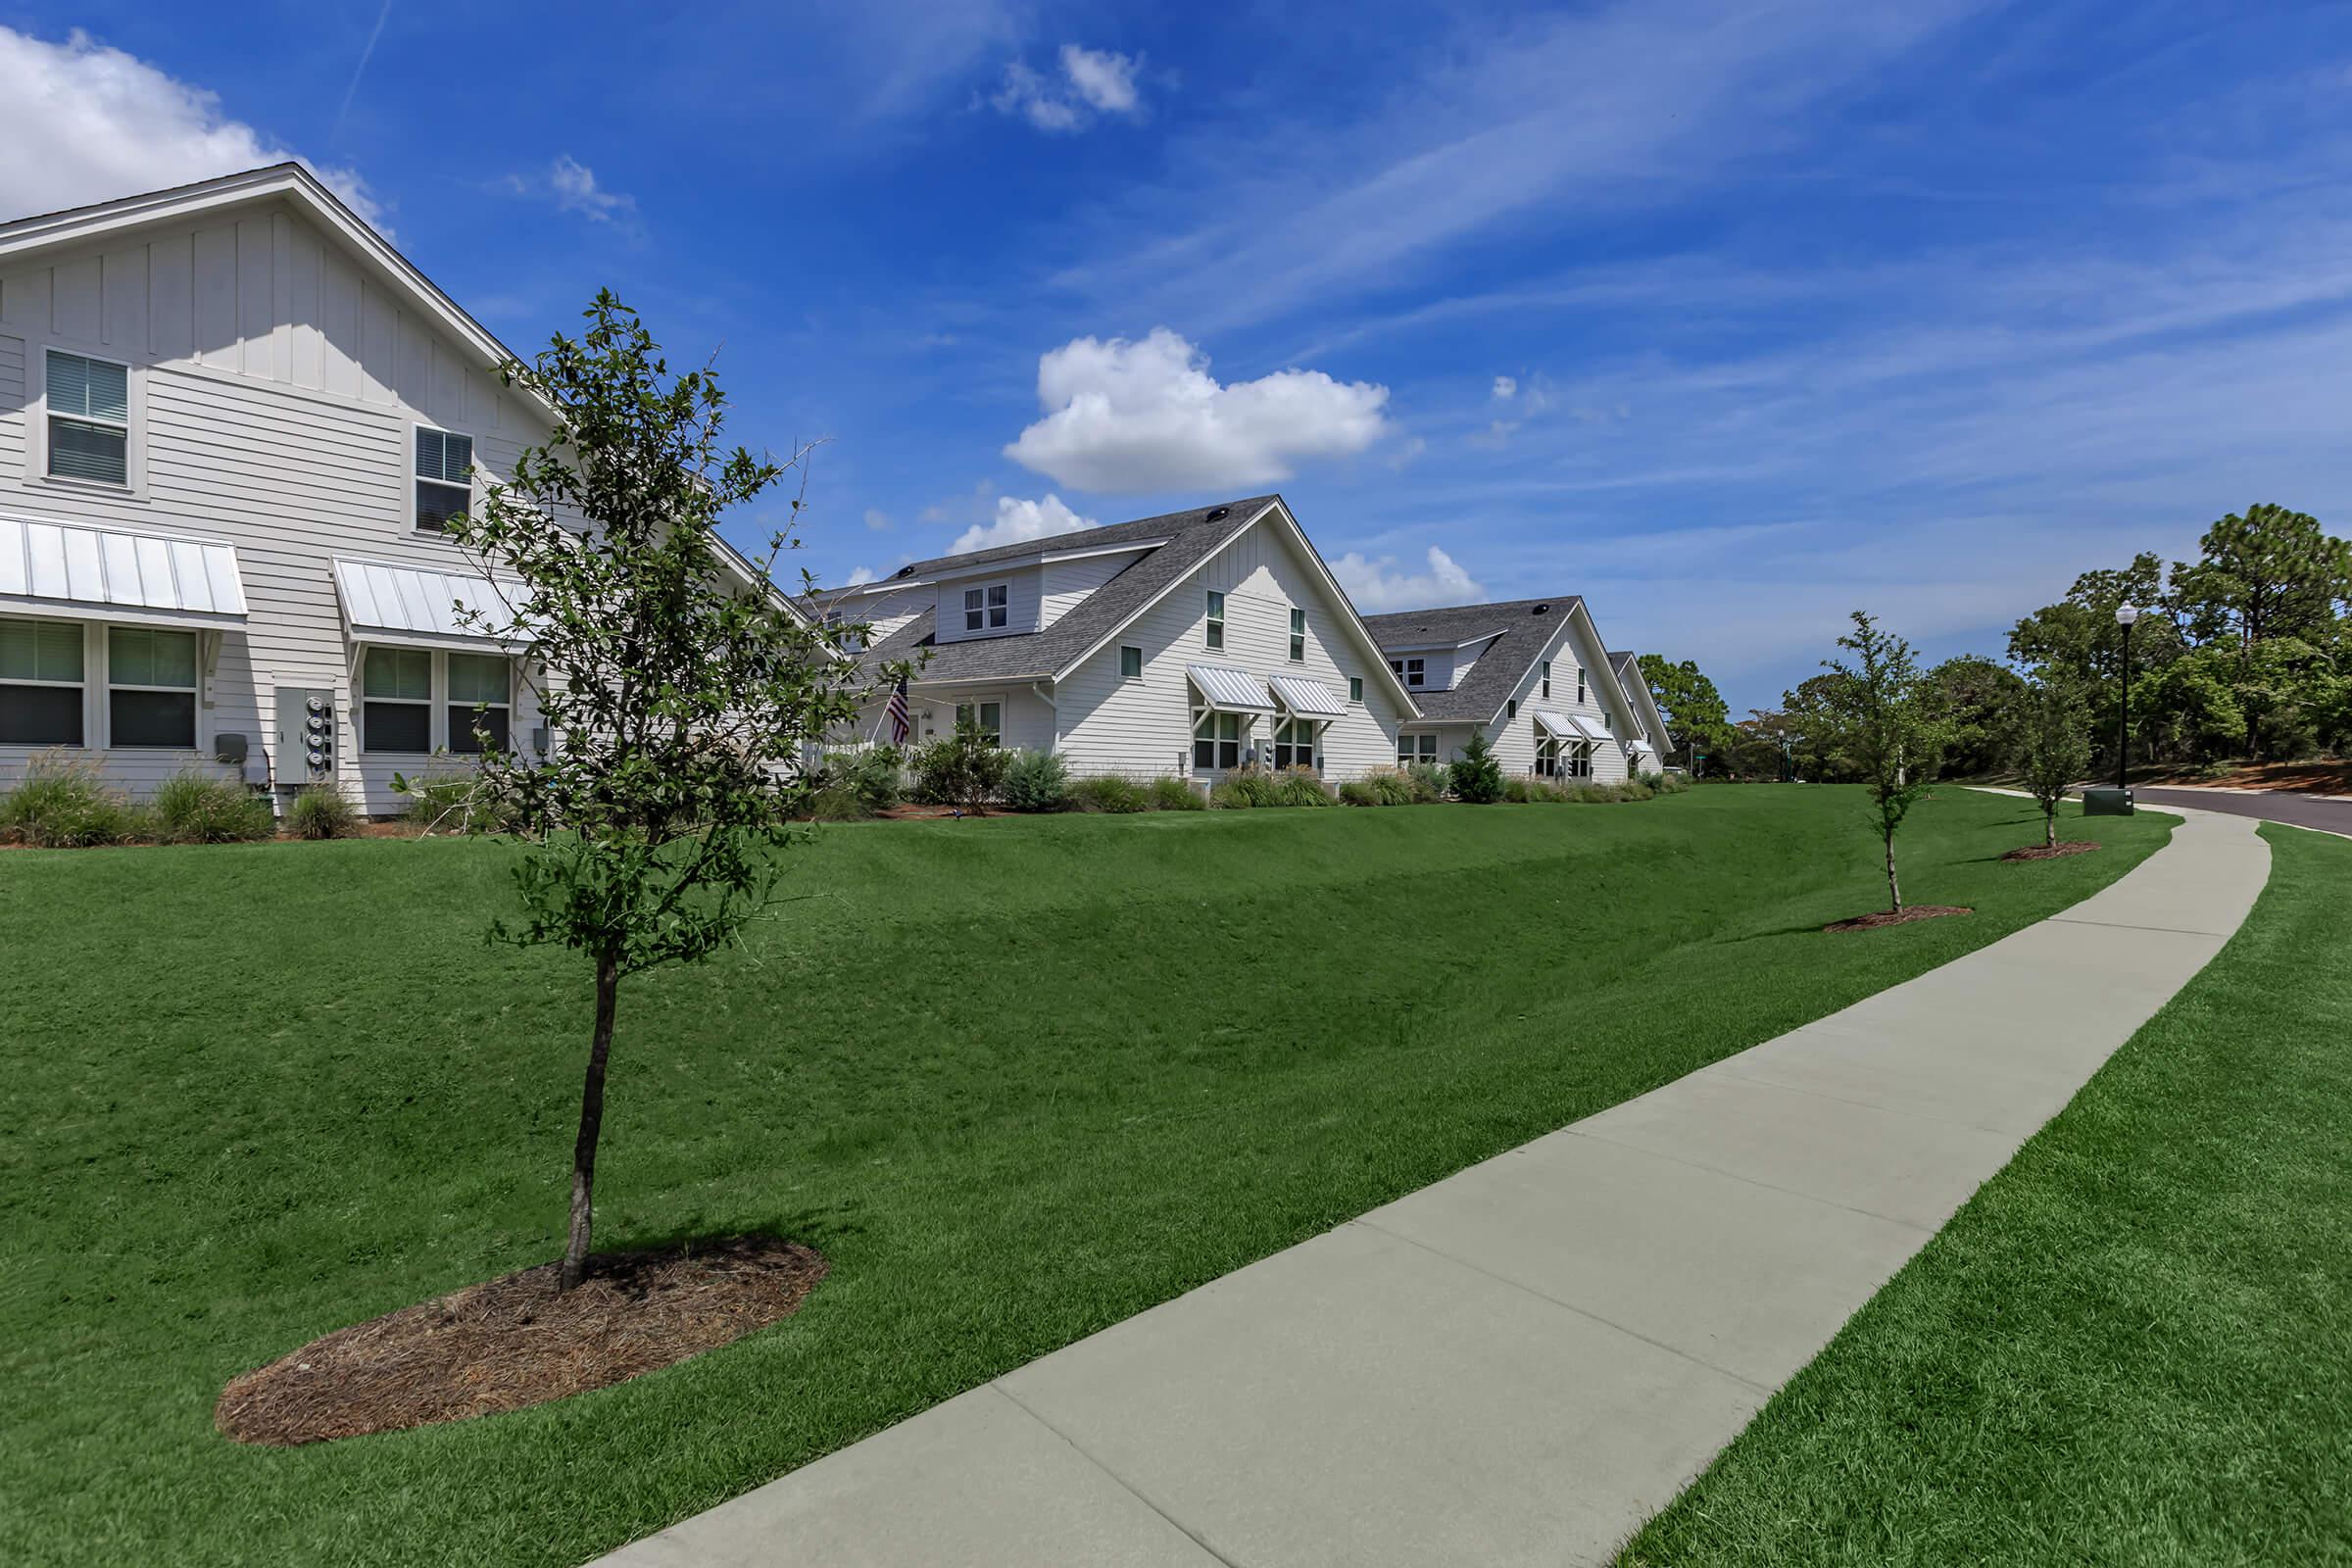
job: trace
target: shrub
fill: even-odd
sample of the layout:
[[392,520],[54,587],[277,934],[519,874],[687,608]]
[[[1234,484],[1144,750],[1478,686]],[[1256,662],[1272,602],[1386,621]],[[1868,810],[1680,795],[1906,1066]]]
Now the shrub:
[[1250,808],[1255,807],[1258,803],[1250,792],[1241,787],[1236,779],[1228,779],[1214,785],[1209,791],[1208,804],[1216,808]]
[[1201,810],[1207,808],[1208,802],[1202,792],[1193,787],[1188,779],[1172,775],[1161,775],[1154,778],[1147,788],[1152,808],[1162,810]]
[[1138,812],[1152,808],[1154,801],[1144,787],[1120,775],[1102,775],[1070,781],[1068,791],[1069,805],[1080,810],[1113,813]]
[[839,814],[829,819],[844,819],[876,814],[900,803],[902,796],[902,771],[905,760],[899,748],[883,745],[853,752],[830,754],[825,760],[825,781],[818,791],[820,808],[826,795],[836,796],[831,803]]
[[1359,807],[1375,807],[1387,804],[1378,787],[1370,778],[1345,781],[1339,788],[1339,799],[1342,804]]
[[984,733],[970,723],[959,725],[954,734],[915,750],[910,760],[916,798],[931,804],[959,806],[977,810],[999,799],[1010,755],[991,744]]
[[306,788],[298,794],[287,812],[286,827],[297,837],[308,840],[326,840],[351,836],[359,828],[360,814],[356,807],[333,787],[321,785]]
[[1669,795],[1687,792],[1691,786],[1691,781],[1688,774],[1677,772],[1663,772],[1643,775],[1645,780],[1657,794]]
[[148,823],[122,794],[106,783],[94,763],[45,752],[32,758],[23,783],[0,799],[0,839],[44,848],[70,848],[116,844],[140,835]]
[[1531,775],[1520,775],[1509,778],[1505,784],[1505,799],[1516,803],[1535,804],[1559,804],[1570,800],[1569,792],[1555,781],[1546,777]]
[[1332,790],[1311,768],[1294,766],[1273,777],[1280,804],[1295,807],[1326,807],[1336,804]]
[[1051,752],[1023,751],[1011,753],[1004,770],[1002,790],[1004,802],[1015,811],[1039,812],[1059,810],[1068,807],[1070,788],[1065,759]]
[[1372,787],[1380,805],[1400,805],[1413,804],[1418,798],[1414,782],[1407,773],[1392,768],[1380,768],[1367,775],[1364,781]]
[[159,838],[175,843],[218,843],[248,842],[274,837],[276,823],[269,801],[240,784],[191,769],[176,772],[157,788],[152,804]]
[[456,771],[408,777],[395,773],[392,782],[394,790],[410,798],[406,818],[426,832],[502,831],[513,824],[514,812],[509,807],[491,801],[472,771]]
[[1450,764],[1449,779],[1452,795],[1466,804],[1491,804],[1500,801],[1504,794],[1504,776],[1483,732],[1476,732],[1465,746],[1460,757]]
[[809,801],[809,815],[813,820],[831,822],[863,820],[874,814],[853,786],[837,778],[829,777],[813,791]]
[[1440,764],[1416,761],[1405,770],[1404,777],[1408,785],[1410,804],[1428,804],[1444,800],[1450,781],[1449,768]]
[[[1226,795],[1239,798],[1239,804],[1254,808],[1269,808],[1291,804],[1284,799],[1282,779],[1260,766],[1246,766],[1228,774],[1218,791]],[[1223,804],[1234,804],[1230,799]]]

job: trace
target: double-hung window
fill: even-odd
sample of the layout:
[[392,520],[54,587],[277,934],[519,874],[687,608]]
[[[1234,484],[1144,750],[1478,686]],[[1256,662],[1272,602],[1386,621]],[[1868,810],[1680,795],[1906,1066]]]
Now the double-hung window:
[[1135,646],[1122,646],[1120,650],[1120,675],[1123,680],[1137,680],[1143,676],[1144,659],[1143,649]]
[[1506,700],[1506,718],[1512,719],[1516,718],[1519,707],[1518,699],[1513,698]]
[[190,750],[196,745],[197,657],[195,632],[121,626],[108,628],[109,745],[114,747]]
[[1222,650],[1225,645],[1225,594],[1217,591],[1208,591],[1206,595],[1205,647],[1210,650]]
[[993,748],[1002,745],[1002,705],[994,700],[956,705],[956,725],[959,730],[970,724],[978,729],[987,745]]
[[1423,688],[1425,680],[1425,662],[1421,657],[1389,660],[1390,666],[1409,689]]
[[997,584],[966,590],[963,597],[964,614],[964,628],[967,632],[1007,627],[1009,584]]
[[127,366],[53,350],[46,356],[47,473],[53,477],[124,485],[128,484],[129,407]]
[[1540,663],[1541,693],[1542,697],[1547,700],[1552,697],[1552,668],[1550,661],[1546,660]]
[[79,623],[0,617],[0,746],[84,746],[84,633]]
[[1276,727],[1275,736],[1275,764],[1277,768],[1303,767],[1313,769],[1316,765],[1314,747],[1314,720],[1297,717]]
[[1587,701],[1587,689],[1585,675],[1580,668],[1577,678],[1576,703],[1583,706]]
[[448,748],[454,754],[479,755],[486,750],[505,751],[511,748],[512,665],[504,657],[452,653],[447,656],[448,696],[446,710]]
[[472,437],[419,425],[415,431],[415,527],[420,532],[441,532],[450,517],[467,513],[471,500]]
[[1433,764],[1437,761],[1439,737],[1433,733],[1410,734],[1400,733],[1397,738],[1397,762],[1400,767],[1410,766],[1417,762]]
[[423,753],[431,751],[432,655],[424,650],[373,647],[368,649],[363,676],[362,750],[373,753]]
[[1306,617],[1303,609],[1295,608],[1290,611],[1289,660],[1293,662],[1303,662],[1305,658],[1305,643]]
[[1231,769],[1240,766],[1241,741],[1241,716],[1235,713],[1211,711],[1202,714],[1196,726],[1194,746],[1194,765],[1201,769]]

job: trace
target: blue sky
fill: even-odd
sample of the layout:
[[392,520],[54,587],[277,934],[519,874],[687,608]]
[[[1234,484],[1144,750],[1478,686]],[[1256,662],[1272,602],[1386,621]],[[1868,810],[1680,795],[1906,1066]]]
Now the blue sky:
[[501,8],[373,0],[248,6],[239,24],[189,26],[184,6],[1,4],[0,215],[99,198],[291,153],[334,172],[425,270],[517,349],[538,343],[604,283],[640,308],[681,360],[718,351],[742,440],[780,447],[819,435],[804,562],[830,583],[955,546],[1277,487],[1366,608],[1581,591],[1612,643],[1700,660],[1740,710],[1810,673],[1853,608],[1872,608],[1932,654],[2001,651],[2006,626],[2085,570],[2149,547],[2183,556],[2207,520],[2260,499],[2290,503],[2343,528],[2352,299],[2352,17],[2342,5],[1640,3],[1555,9],[1250,6],[1149,10],[976,4],[595,6]]

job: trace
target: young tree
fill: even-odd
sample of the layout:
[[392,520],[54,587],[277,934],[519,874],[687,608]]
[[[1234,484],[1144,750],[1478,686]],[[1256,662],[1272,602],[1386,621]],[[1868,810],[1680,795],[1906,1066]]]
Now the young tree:
[[1869,613],[1852,612],[1854,631],[1838,642],[1853,656],[1853,662],[1824,661],[1825,676],[1814,678],[1791,697],[1791,710],[1801,709],[1808,736],[1826,741],[1828,751],[1863,782],[1872,804],[1872,822],[1883,842],[1891,911],[1900,914],[1902,905],[1894,846],[1897,829],[1932,780],[1940,750],[1941,733],[1924,694],[1924,680],[1913,650],[1905,640],[1882,629]]
[[1449,764],[1449,785],[1458,800],[1470,804],[1492,804],[1501,800],[1505,792],[1505,783],[1500,766],[1483,731],[1474,733],[1458,758]]
[[578,342],[558,335],[535,360],[505,365],[501,378],[551,411],[551,437],[517,457],[510,482],[490,482],[479,508],[447,523],[447,534],[497,577],[517,583],[513,626],[479,626],[530,642],[525,665],[554,743],[543,756],[494,749],[483,757],[477,795],[529,845],[515,871],[521,921],[494,923],[493,936],[519,944],[560,944],[584,954],[593,968],[594,1015],[574,1153],[562,1289],[579,1283],[589,1261],[596,1159],[620,981],[659,964],[707,960],[770,903],[816,780],[803,761],[830,730],[854,722],[862,699],[900,678],[898,666],[873,673],[865,690],[835,644],[789,607],[769,575],[790,531],[776,533],[764,562],[745,562],[717,538],[721,514],[770,490],[806,452],[781,463],[719,445],[726,401],[708,368],[673,376],[636,313],[600,291]]
[[2085,706],[2068,686],[2045,680],[2030,687],[2016,705],[2018,765],[2027,788],[2043,810],[2046,848],[2057,844],[2055,821],[2057,810],[2070,786],[2086,775],[2091,760]]
[[1700,753],[1719,757],[1734,739],[1726,705],[1714,684],[1691,660],[1673,665],[1660,655],[1643,654],[1637,662],[1694,777],[1698,772]]

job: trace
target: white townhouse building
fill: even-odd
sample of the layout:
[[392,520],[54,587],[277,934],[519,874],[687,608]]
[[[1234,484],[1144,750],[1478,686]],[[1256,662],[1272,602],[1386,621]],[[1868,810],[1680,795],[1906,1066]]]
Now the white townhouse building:
[[1432,609],[1367,617],[1391,668],[1419,710],[1397,729],[1396,761],[1449,761],[1482,730],[1506,773],[1608,782],[1658,769],[1666,739],[1654,707],[1630,655],[1609,655],[1581,597],[1573,596]]
[[476,720],[511,746],[543,745],[514,642],[484,635],[454,611],[460,602],[497,617],[506,601],[438,530],[475,497],[474,466],[499,473],[546,429],[538,414],[491,374],[508,351],[304,170],[291,164],[0,225],[0,782],[50,748],[88,758],[135,793],[192,765],[282,792],[328,780],[377,814],[402,808],[389,777],[465,763]]
[[[1395,763],[1397,726],[1418,716],[1412,698],[1281,497],[1264,496],[913,564],[881,582],[821,596],[829,617],[870,624],[873,662],[929,657],[909,690],[910,745],[945,736],[966,717],[1006,747],[1061,753],[1076,774],[1177,775],[1207,785],[1251,759],[1268,767],[1307,766],[1338,782]],[[858,743],[892,738],[884,705],[861,716]]]

